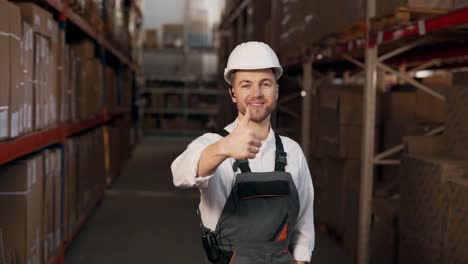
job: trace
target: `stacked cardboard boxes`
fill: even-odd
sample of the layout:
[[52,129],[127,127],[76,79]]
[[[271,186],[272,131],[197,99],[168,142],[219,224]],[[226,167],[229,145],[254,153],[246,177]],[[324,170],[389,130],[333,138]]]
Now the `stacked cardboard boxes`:
[[[464,242],[461,240],[453,240],[448,242],[453,245],[445,248],[447,242],[443,239],[454,234],[447,231],[457,222],[448,222],[447,219],[449,208],[457,208],[458,204],[456,202],[458,198],[449,193],[447,183],[452,179],[462,177],[468,172],[468,163],[465,161],[460,161],[431,156],[406,155],[402,162],[402,173],[403,173],[401,189],[401,223],[400,254],[399,259],[401,264],[412,263],[415,261],[421,261],[425,263],[455,263],[453,262],[446,262],[446,257],[454,259],[463,257],[463,251],[458,256],[453,254],[458,252],[457,247],[462,247]],[[463,211],[455,211],[451,210],[453,219],[463,217]],[[455,203],[449,203],[449,198],[455,199]],[[447,249],[452,255],[445,254]],[[462,192],[467,190],[461,187]],[[455,227],[462,227],[463,225]]]
[[[121,170],[125,160],[129,158],[130,152],[130,122],[127,120],[121,120],[109,125],[104,127],[105,149],[107,184],[113,183],[118,176]],[[154,117],[152,120],[154,121]]]
[[10,258],[16,260],[16,263],[42,263],[43,250],[43,229],[42,222],[43,208],[44,158],[43,154],[39,154],[24,159],[16,161],[10,164],[0,167],[0,210],[2,213],[0,220],[0,227],[3,231],[4,247],[7,252],[13,252]]
[[315,184],[319,189],[317,195],[321,201],[316,213],[320,222],[325,222],[340,237],[349,254],[354,254],[357,242],[357,231],[359,198],[360,160],[361,154],[363,106],[362,86],[350,85],[324,85],[319,86],[313,100],[314,105],[312,109],[313,129],[317,132],[311,140],[312,144],[312,155],[311,159],[320,169],[319,176],[312,176]]
[[52,15],[34,4],[30,3],[18,3],[23,20],[28,24],[32,26],[33,34],[32,47],[33,45],[33,58],[28,58],[28,61],[33,61],[32,75],[33,85],[33,111],[32,115],[33,129],[38,130],[44,129],[56,123],[57,121],[57,85],[56,81],[57,75],[57,68],[56,63],[58,34],[59,34],[57,23],[53,19]]
[[105,73],[106,77],[106,81],[105,86],[106,86],[105,95],[105,107],[108,113],[109,112],[114,112],[116,109],[118,104],[117,97],[117,79],[116,75],[115,70],[110,67],[106,67]]
[[[62,197],[61,186],[61,154],[60,149],[48,149],[41,153],[0,167],[0,180],[3,188],[0,195],[0,211],[7,212],[0,222],[2,228],[7,236],[5,240],[6,248],[14,248],[16,263],[48,263],[60,254],[62,238],[61,231]],[[13,212],[11,208],[16,208]]]
[[64,171],[65,175],[64,182],[64,227],[63,236],[65,241],[70,241],[78,228],[80,223],[101,196],[105,186],[104,140],[102,127],[88,133],[72,138],[68,139],[65,145],[64,166]]
[[468,158],[468,124],[467,120],[468,112],[468,87],[467,83],[468,77],[468,72],[464,71],[465,72],[455,72],[453,78],[453,86],[448,89],[447,104],[447,118],[445,136],[446,139],[447,153],[451,156],[455,158],[467,160]]
[[464,176],[459,177],[448,180],[448,181],[444,189],[447,199],[446,229],[444,231],[444,249],[443,251],[444,263],[450,264],[457,263],[464,263],[468,262],[468,253],[466,250],[466,235],[468,231],[468,223],[466,220],[468,213],[468,173],[465,172]]
[[44,183],[43,202],[43,231],[42,235],[43,243],[43,259],[44,263],[49,263],[49,261],[60,254],[62,238],[61,231],[61,219],[62,209],[61,205],[62,197],[62,184],[61,149],[48,149],[44,151]]
[[2,19],[0,21],[0,32],[2,32],[0,39],[1,52],[0,56],[4,62],[0,68],[0,76],[2,80],[0,84],[0,139],[13,138],[23,134],[26,130],[23,125],[23,116],[25,111],[25,107],[23,103],[25,98],[23,65],[21,44],[22,34],[21,14],[17,6],[5,1],[0,1],[0,6]]

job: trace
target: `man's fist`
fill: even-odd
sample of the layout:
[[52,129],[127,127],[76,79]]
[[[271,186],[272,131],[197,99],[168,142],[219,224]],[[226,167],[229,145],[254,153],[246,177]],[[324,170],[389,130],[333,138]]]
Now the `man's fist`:
[[251,111],[247,105],[245,115],[240,121],[235,129],[226,137],[223,140],[224,149],[227,155],[233,158],[241,160],[244,159],[253,159],[259,151],[261,144],[261,139],[257,133],[254,130],[250,124],[252,121],[250,120],[251,116]]

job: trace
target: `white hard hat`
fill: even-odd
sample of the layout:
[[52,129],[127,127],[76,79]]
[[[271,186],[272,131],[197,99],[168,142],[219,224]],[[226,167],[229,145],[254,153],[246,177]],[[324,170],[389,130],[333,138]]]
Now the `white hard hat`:
[[277,80],[283,74],[283,70],[280,64],[277,56],[273,50],[266,44],[262,42],[251,41],[239,44],[235,48],[231,53],[228,59],[227,66],[224,71],[224,77],[227,83],[231,84],[232,72],[236,70],[246,70],[265,69],[272,68]]

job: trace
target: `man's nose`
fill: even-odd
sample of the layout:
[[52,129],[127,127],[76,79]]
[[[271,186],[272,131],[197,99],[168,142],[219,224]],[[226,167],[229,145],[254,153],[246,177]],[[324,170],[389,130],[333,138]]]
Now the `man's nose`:
[[257,97],[262,97],[263,95],[262,87],[258,84],[257,84],[253,86],[252,92],[252,96]]

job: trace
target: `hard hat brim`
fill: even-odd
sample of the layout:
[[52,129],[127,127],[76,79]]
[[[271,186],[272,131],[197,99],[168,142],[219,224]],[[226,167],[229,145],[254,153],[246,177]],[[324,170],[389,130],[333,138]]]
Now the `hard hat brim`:
[[226,68],[224,72],[224,78],[226,82],[230,85],[232,85],[231,82],[232,78],[232,74],[234,71],[243,70],[247,70],[245,71],[252,70],[271,69],[272,69],[277,81],[282,75],[283,74],[283,70],[282,67],[272,67],[260,68],[254,67],[256,68],[252,68],[234,69],[230,69]]

